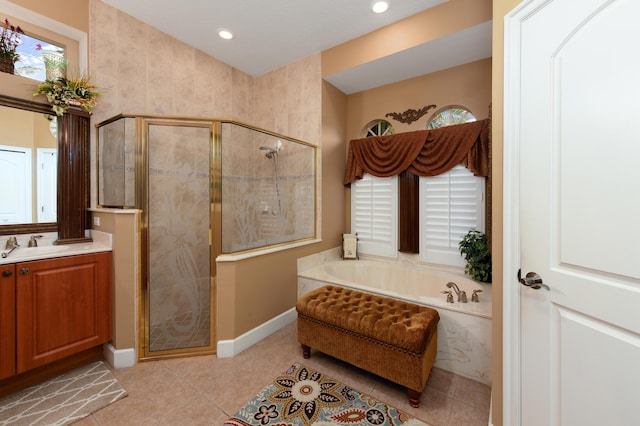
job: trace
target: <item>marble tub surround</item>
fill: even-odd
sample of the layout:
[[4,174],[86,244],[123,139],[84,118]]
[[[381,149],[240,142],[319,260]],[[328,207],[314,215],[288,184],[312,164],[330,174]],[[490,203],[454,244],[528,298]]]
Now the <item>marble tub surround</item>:
[[[491,380],[492,326],[491,311],[491,286],[465,278],[462,272],[448,268],[430,268],[425,265],[414,264],[412,260],[400,261],[381,260],[373,256],[362,256],[360,260],[340,260],[340,247],[298,259],[298,299],[309,292],[329,284],[341,286],[367,292],[400,299],[436,309],[440,315],[441,320],[438,324],[438,350],[434,366],[491,386]],[[454,297],[455,303],[446,303],[446,295],[439,293],[446,288],[447,281],[454,281],[463,289],[467,290],[468,303],[461,303]],[[471,302],[471,289],[483,289],[479,295],[480,303]],[[367,270],[375,271],[367,284],[365,277]],[[390,264],[389,272],[385,272],[385,264]],[[347,273],[352,268],[352,274]]]
[[[18,249],[15,250],[5,258],[0,258],[0,264],[8,264],[21,262],[68,256],[101,252],[112,250],[112,235],[101,231],[92,230],[87,232],[91,237],[93,241],[74,244],[54,245],[57,238],[57,233],[25,234],[15,235],[19,245]],[[29,240],[32,235],[43,235],[37,239],[38,247],[28,247]],[[4,244],[10,235],[0,237],[1,252],[7,252],[4,248]]]

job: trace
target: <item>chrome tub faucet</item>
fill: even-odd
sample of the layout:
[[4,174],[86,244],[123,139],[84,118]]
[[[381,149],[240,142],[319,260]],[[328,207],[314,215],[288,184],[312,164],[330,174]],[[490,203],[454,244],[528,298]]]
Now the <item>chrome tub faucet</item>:
[[453,289],[456,293],[458,297],[458,302],[465,303],[467,303],[467,296],[465,291],[464,290],[460,290],[456,283],[452,282],[448,282],[446,286]]

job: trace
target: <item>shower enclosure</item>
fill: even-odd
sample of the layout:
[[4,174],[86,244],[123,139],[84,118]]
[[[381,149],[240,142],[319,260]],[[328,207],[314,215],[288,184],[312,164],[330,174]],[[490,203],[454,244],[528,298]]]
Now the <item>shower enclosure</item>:
[[149,116],[120,115],[98,124],[98,207],[135,208],[141,210],[141,262],[142,266],[140,336],[140,359],[150,359],[196,353],[214,353],[216,345],[215,331],[216,259],[220,254],[244,252],[316,237],[317,147],[305,142],[233,121]]

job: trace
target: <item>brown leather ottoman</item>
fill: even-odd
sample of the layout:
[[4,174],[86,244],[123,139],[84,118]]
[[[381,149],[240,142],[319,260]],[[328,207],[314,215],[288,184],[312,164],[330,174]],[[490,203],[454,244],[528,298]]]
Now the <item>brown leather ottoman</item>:
[[336,286],[326,286],[302,296],[296,304],[298,315],[298,339],[302,346],[304,358],[310,358],[310,347],[406,387],[408,391],[410,403],[413,407],[417,407],[435,359],[437,350],[437,325],[439,318],[437,310],[394,299],[365,293]]

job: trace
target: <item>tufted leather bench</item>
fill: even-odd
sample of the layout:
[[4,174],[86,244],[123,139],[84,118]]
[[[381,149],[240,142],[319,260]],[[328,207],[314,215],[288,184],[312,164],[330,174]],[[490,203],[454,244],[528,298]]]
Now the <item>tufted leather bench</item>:
[[337,286],[324,286],[301,297],[296,304],[298,315],[298,339],[302,346],[304,358],[310,358],[310,347],[406,387],[408,391],[410,403],[413,407],[417,407],[435,359],[437,348],[437,325],[439,318],[437,310],[394,299],[365,293]]

